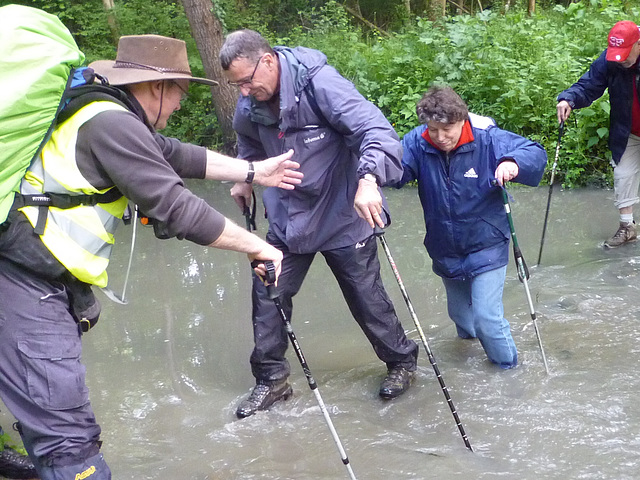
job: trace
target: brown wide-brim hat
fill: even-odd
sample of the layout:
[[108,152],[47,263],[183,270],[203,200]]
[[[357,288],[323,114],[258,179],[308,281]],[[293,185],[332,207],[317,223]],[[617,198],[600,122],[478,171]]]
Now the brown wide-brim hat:
[[218,85],[217,81],[204,78],[193,77],[190,70],[185,42],[181,40],[157,35],[135,35],[121,37],[118,44],[116,60],[101,60],[93,62],[89,65],[96,73],[107,78],[109,83],[114,86],[161,80],[174,80],[183,79],[207,85]]

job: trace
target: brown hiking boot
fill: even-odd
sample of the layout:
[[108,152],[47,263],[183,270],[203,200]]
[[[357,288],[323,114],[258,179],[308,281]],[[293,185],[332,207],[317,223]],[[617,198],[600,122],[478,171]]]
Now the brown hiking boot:
[[620,246],[626,243],[633,242],[637,240],[637,234],[636,227],[635,223],[627,223],[621,222],[619,227],[616,233],[610,238],[605,241],[604,245],[609,248],[615,248]]

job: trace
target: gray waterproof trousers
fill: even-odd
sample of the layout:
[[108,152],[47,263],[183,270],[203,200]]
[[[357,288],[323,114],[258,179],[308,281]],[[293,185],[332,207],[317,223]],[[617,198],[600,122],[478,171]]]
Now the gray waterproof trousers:
[[63,283],[44,280],[0,256],[0,396],[7,407],[19,422],[23,442],[42,480],[63,480],[86,477],[95,480],[111,480],[111,473],[99,451],[99,438],[101,430],[92,411],[85,382],[85,368],[81,361],[81,336],[78,326],[69,310],[69,298]]
[[[380,275],[376,238],[372,237],[347,247],[321,252],[338,283],[352,315],[368,339],[377,355],[389,368],[400,366],[412,371],[416,369],[418,346],[414,341],[407,338],[395,312],[394,307],[383,286]],[[252,298],[253,308],[254,349],[250,359],[253,374],[258,383],[275,383],[289,376],[290,366],[285,356],[288,343],[288,337],[281,318],[262,281],[254,274]],[[290,321],[292,311],[292,297],[298,292],[316,254],[293,254],[273,234],[267,233],[267,242],[284,252],[281,273],[278,282],[278,290],[283,310]]]

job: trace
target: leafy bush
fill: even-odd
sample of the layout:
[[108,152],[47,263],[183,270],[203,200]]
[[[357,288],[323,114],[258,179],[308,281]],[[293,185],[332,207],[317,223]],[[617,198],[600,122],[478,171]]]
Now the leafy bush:
[[[487,10],[474,16],[455,16],[436,23],[419,18],[413,26],[389,39],[378,38],[363,40],[352,27],[339,26],[332,31],[312,32],[299,39],[306,45],[321,49],[338,70],[353,81],[361,92],[381,108],[400,134],[404,134],[416,126],[415,103],[433,83],[450,85],[463,97],[473,112],[493,117],[500,126],[542,143],[552,157],[555,153],[558,128],[555,105],[557,95],[576,81],[606,46],[607,33],[613,24],[620,19],[637,17],[640,12],[636,6],[625,13],[620,2],[581,2],[557,7],[531,18],[522,11],[512,11],[506,15],[499,15]],[[566,186],[609,183],[611,175],[608,159],[612,158],[607,147],[608,131],[608,99],[606,95],[590,107],[574,112],[566,125],[557,175]],[[343,39],[345,35],[351,36],[348,50]]]
[[[323,51],[331,63],[367,97],[380,107],[401,136],[417,125],[414,105],[433,83],[449,84],[464,98],[473,112],[493,117],[500,126],[544,144],[552,163],[558,136],[558,126],[555,107],[557,95],[576,81],[605,47],[608,30],[618,20],[640,18],[640,6],[628,0],[584,0],[564,6],[553,0],[539,0],[537,14],[530,18],[526,13],[526,2],[513,2],[508,14],[500,14],[503,3],[495,0],[491,8],[473,16],[465,15],[444,18],[436,23],[418,17],[389,38],[357,28],[341,5],[333,1],[222,0],[213,4],[226,29],[251,28],[259,31],[274,44],[302,45]],[[573,112],[565,128],[557,176],[567,187],[591,184],[611,184],[610,153],[607,147],[609,102],[606,95],[589,107]],[[201,62],[180,2],[176,0],[117,0],[115,14],[120,34],[154,33],[177,37],[186,41],[194,75],[203,76]],[[100,0],[15,0],[56,13],[71,30],[90,61],[100,58],[115,58],[116,45]],[[164,133],[207,146],[221,145],[211,107],[209,89],[194,85],[189,96]]]

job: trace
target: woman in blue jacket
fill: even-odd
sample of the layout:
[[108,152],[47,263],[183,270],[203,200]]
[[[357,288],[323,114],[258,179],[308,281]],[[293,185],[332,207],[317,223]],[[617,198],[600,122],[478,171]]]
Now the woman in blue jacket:
[[424,212],[426,234],[424,243],[433,262],[433,271],[442,278],[447,294],[449,315],[456,324],[458,336],[467,339],[478,338],[490,361],[506,369],[517,366],[517,352],[508,323],[503,314],[502,295],[509,255],[508,249],[510,232],[499,188],[493,185],[493,179],[501,185],[510,180],[532,186],[538,185],[546,165],[546,152],[540,145],[496,126],[492,119],[470,114],[464,101],[449,87],[432,87],[417,104],[417,114],[422,124],[403,137],[403,177],[398,187],[417,179],[419,196]]

